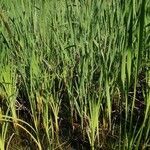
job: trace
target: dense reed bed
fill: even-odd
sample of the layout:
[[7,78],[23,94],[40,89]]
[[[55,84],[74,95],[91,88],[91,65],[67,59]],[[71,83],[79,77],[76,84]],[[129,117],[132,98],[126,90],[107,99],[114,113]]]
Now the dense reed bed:
[[144,0],[59,0],[1,0],[0,3],[0,109],[0,150],[57,150],[61,149],[90,150],[145,150],[150,149],[150,0]]

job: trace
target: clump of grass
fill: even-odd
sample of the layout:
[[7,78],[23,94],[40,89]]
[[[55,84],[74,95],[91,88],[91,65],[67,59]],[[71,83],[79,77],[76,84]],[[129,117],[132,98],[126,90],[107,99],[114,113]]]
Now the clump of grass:
[[[32,141],[31,144],[33,149],[62,149],[66,146],[75,147],[82,150],[86,147],[93,150],[98,148],[105,149],[145,149],[150,147],[149,133],[150,129],[149,125],[150,119],[149,113],[150,109],[149,100],[150,102],[150,81],[149,64],[150,54],[149,50],[150,32],[150,10],[150,2],[145,0],[141,0],[137,2],[132,0],[126,1],[120,1],[116,0],[110,1],[97,0],[93,1],[89,0],[79,1],[64,0],[57,2],[53,0],[27,1],[15,1],[2,0],[0,8],[0,43],[1,41],[0,50],[0,124],[2,128],[0,132],[0,149],[8,148],[12,139],[16,136],[10,136],[11,131],[21,137],[21,133],[20,128],[28,134],[27,139]],[[137,115],[137,120],[133,118]],[[78,141],[76,145],[73,141]]]

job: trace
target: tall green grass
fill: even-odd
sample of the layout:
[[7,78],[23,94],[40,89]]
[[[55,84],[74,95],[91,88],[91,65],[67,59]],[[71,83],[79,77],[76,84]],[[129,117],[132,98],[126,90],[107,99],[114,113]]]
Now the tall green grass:
[[[150,21],[150,2],[147,0],[134,1],[136,0],[123,1],[113,0],[108,1],[98,0],[61,0],[57,1],[53,0],[44,0],[16,1],[2,0],[0,3],[0,59],[0,126],[2,127],[0,132],[0,149],[9,149],[9,145],[13,144],[12,139],[15,138],[14,134],[19,136],[23,142],[22,134],[27,133],[26,139],[31,149],[62,149],[66,148],[70,145],[79,149],[84,149],[87,144],[89,149],[148,149],[150,146],[150,88]],[[73,144],[72,137],[82,141],[77,144]]]

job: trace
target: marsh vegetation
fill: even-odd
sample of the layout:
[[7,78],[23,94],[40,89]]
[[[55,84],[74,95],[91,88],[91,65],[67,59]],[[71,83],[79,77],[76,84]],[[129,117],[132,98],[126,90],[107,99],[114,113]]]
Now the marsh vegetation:
[[150,149],[150,0],[42,0],[1,0],[0,3],[0,150],[57,150],[61,149],[90,150],[145,150]]

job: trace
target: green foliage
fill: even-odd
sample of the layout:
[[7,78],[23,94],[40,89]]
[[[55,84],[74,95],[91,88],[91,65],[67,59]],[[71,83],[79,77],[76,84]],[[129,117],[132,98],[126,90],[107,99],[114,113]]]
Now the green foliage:
[[[32,141],[30,147],[34,149],[62,149],[67,145],[65,135],[63,131],[67,128],[69,134],[67,138],[74,135],[76,131],[75,125],[77,124],[83,139],[90,145],[91,149],[146,149],[150,147],[150,81],[150,2],[147,0],[141,0],[137,1],[133,0],[126,1],[110,0],[50,0],[32,0],[27,1],[21,0],[1,0],[0,5],[0,99],[0,126],[2,126],[0,133],[0,149],[5,149],[11,142],[11,138],[10,133],[13,132],[20,137],[22,131],[27,133],[27,139]],[[12,127],[12,131],[7,130]]]

